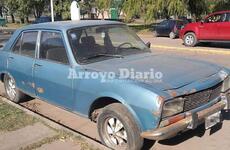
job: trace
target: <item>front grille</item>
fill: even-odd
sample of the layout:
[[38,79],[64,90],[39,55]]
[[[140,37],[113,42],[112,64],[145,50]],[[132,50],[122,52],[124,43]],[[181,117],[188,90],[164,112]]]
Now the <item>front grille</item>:
[[212,100],[216,98],[220,95],[222,86],[222,83],[221,83],[217,84],[217,85],[205,90],[188,95],[184,97],[185,101],[184,106],[184,111],[188,111],[199,107],[205,104],[206,104]]

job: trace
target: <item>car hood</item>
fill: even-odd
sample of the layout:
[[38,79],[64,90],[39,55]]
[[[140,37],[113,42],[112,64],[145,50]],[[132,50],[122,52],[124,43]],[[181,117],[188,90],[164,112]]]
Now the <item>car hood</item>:
[[120,69],[132,69],[136,72],[148,72],[152,69],[154,69],[154,72],[161,72],[163,75],[161,82],[155,82],[155,79],[148,79],[146,83],[154,86],[158,90],[168,90],[177,89],[202,79],[213,75],[219,72],[222,68],[218,66],[208,63],[196,60],[188,59],[166,55],[161,55],[150,53],[145,53],[143,54],[133,55],[120,59],[111,59],[95,63],[90,64],[83,66],[87,69],[103,72],[113,72],[119,75],[120,73]]

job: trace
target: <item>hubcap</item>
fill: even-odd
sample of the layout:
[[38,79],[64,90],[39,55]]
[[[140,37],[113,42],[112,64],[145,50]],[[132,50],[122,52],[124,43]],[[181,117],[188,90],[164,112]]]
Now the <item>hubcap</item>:
[[121,121],[115,118],[111,118],[107,120],[106,127],[107,129],[106,130],[108,135],[109,141],[117,146],[123,146],[127,144],[127,132],[125,130],[124,126],[121,122]]
[[13,79],[10,77],[8,77],[6,81],[6,90],[7,94],[12,101],[15,97],[16,95],[16,88],[14,79]]
[[192,45],[194,42],[194,37],[191,35],[187,35],[185,38],[185,43],[188,45]]

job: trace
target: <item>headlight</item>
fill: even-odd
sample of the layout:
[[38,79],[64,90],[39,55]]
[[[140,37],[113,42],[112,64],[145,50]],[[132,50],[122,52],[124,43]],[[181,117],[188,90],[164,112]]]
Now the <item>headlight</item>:
[[218,73],[221,79],[223,80],[227,78],[228,77],[228,73],[224,70],[220,70],[222,71],[218,71],[220,72]]
[[230,89],[230,76],[229,76],[224,80],[222,88],[222,92],[225,92]]
[[176,98],[176,99],[169,101],[164,104],[162,115],[162,118],[168,117],[172,116],[181,112],[183,112],[184,104],[184,99],[182,98]]

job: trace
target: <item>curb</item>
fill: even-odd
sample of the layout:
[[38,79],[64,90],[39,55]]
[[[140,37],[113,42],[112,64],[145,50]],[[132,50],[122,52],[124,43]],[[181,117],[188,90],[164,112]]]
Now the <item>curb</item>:
[[8,104],[13,106],[27,113],[28,114],[33,116],[43,121],[48,125],[53,128],[61,130],[64,130],[71,133],[75,136],[79,136],[83,138],[87,142],[92,145],[93,145],[97,148],[104,150],[110,150],[110,149],[96,141],[95,141],[92,139],[87,137],[82,134],[81,134],[76,131],[70,129],[49,119],[46,118],[41,115],[34,112],[21,106],[22,105],[19,105],[11,101],[4,97],[0,96],[1,100],[6,103],[8,103]]
[[174,47],[159,45],[152,45],[151,48],[160,48],[170,50],[179,51],[177,50],[184,51],[197,52],[210,53],[215,54],[230,55],[230,51],[226,50],[227,51],[223,50],[209,49],[193,48],[183,47],[185,48],[181,47]]

